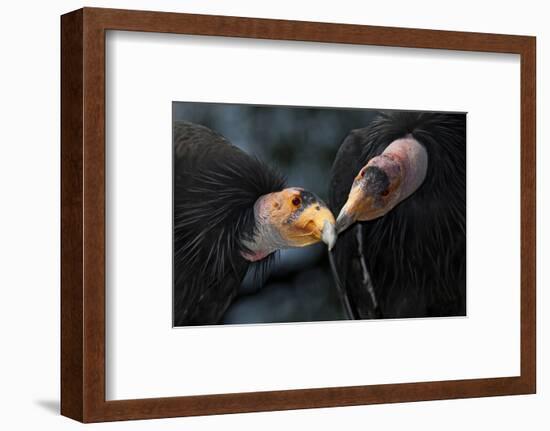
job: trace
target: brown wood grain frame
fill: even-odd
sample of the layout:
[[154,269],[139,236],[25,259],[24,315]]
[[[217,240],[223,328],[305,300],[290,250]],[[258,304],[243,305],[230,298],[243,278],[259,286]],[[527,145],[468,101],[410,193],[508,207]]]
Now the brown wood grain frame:
[[[536,41],[535,37],[350,25],[248,18],[89,8],[85,8],[61,16],[61,344],[61,414],[83,422],[90,422],[340,406],[536,393],[536,284],[535,275],[536,231],[535,132],[536,128],[535,77]],[[325,388],[107,401],[105,394],[105,53],[105,35],[107,30],[119,30],[347,44],[519,54],[521,59],[521,375],[512,377]]]

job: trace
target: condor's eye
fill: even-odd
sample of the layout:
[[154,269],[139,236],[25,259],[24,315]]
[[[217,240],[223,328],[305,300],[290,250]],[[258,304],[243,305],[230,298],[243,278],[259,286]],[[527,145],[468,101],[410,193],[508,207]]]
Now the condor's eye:
[[292,204],[297,207],[301,204],[301,199],[298,197],[294,197],[292,200]]

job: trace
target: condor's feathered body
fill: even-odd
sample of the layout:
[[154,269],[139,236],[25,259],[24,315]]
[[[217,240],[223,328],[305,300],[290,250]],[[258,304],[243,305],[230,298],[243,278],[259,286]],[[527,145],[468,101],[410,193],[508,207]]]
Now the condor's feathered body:
[[260,196],[282,190],[285,182],[283,178],[263,163],[243,152],[222,136],[203,126],[181,121],[174,124],[174,239],[174,326],[218,323],[228,306],[235,296],[250,264],[242,257],[242,253],[247,251],[242,241],[252,238],[255,232],[254,204]]
[[335,264],[339,279],[347,294],[355,318],[390,318],[465,315],[466,257],[466,136],[465,114],[413,113],[390,113],[382,113],[365,128],[352,131],[346,138],[340,148],[332,168],[330,190],[330,208],[337,215],[345,203],[355,176],[370,159],[381,154],[389,144],[410,134],[427,150],[428,166],[424,182],[415,192],[382,217],[369,221],[356,223],[340,235],[334,251]]

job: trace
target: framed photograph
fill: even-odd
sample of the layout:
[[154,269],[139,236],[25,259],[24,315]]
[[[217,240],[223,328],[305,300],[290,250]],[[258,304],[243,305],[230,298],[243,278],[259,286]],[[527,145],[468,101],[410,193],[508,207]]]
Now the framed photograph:
[[84,8],[61,16],[62,207],[61,212],[61,413],[82,422],[92,422],[536,393],[535,238],[535,37],[153,12]]

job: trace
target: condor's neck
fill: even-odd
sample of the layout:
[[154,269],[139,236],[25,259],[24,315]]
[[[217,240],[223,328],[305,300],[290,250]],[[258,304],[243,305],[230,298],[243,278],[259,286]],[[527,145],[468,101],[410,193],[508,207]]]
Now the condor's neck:
[[254,206],[255,225],[253,233],[251,238],[245,238],[242,243],[248,251],[241,254],[247,261],[255,262],[263,259],[272,253],[288,246],[280,234],[277,228],[272,225],[270,219],[267,206],[262,195],[256,202]]

